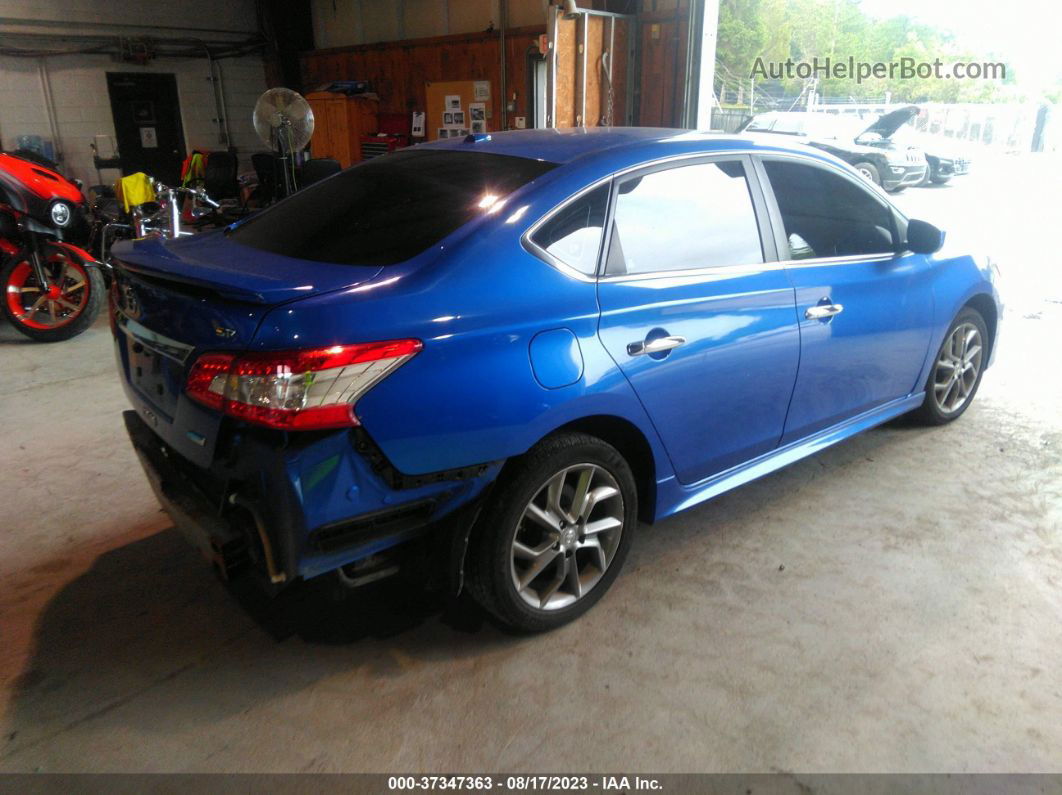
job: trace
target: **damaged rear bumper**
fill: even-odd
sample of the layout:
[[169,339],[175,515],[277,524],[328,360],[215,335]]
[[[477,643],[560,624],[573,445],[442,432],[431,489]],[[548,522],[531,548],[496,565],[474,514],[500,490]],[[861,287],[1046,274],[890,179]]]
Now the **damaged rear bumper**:
[[[313,577],[372,556],[427,534],[432,528],[466,537],[466,524],[501,465],[487,465],[482,475],[457,482],[442,481],[405,489],[390,489],[363,458],[364,468],[354,472],[347,469],[349,494],[363,498],[361,505],[351,503],[350,515],[310,527],[306,517],[319,515],[316,510],[303,510],[301,497],[305,488],[300,461],[307,457],[307,449],[275,448],[268,441],[244,439],[232,465],[216,463],[208,470],[194,465],[165,443],[135,411],[123,412],[127,433],[156,497],[179,531],[202,553],[224,580],[251,571],[272,591],[296,579]],[[318,440],[317,445],[350,444],[341,433],[338,438]]]

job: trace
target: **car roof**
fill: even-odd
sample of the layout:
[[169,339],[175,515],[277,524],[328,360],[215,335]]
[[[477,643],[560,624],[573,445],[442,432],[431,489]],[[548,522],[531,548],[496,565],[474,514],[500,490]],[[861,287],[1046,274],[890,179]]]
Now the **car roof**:
[[754,148],[793,151],[808,154],[808,148],[795,141],[791,144],[777,140],[777,136],[762,137],[758,134],[736,134],[679,129],[636,127],[594,127],[588,128],[541,129],[500,132],[437,141],[417,146],[426,148],[471,151],[536,159],[561,164],[569,163],[583,157],[608,151],[615,153],[624,150],[643,150],[647,159],[665,157],[672,152],[696,150],[707,152]]

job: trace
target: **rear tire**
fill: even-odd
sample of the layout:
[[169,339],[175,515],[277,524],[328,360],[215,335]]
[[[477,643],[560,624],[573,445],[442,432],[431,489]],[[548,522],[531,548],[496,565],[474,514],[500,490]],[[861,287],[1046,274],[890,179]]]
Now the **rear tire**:
[[56,300],[52,301],[43,295],[26,257],[18,254],[11,256],[0,269],[0,283],[4,291],[2,306],[4,316],[21,333],[34,341],[55,342],[67,340],[85,331],[96,319],[104,303],[106,290],[103,277],[98,267],[91,265],[83,265],[70,259],[61,247],[50,247],[45,266],[56,280],[52,286],[56,291]]
[[545,632],[569,623],[590,609],[612,585],[627,557],[637,519],[637,492],[633,472],[618,451],[600,439],[581,433],[561,433],[545,439],[505,469],[473,530],[469,547],[469,591],[477,603],[505,627],[521,632]]
[[909,414],[912,419],[924,425],[943,425],[958,419],[972,403],[982,378],[990,344],[987,327],[981,314],[971,307],[966,307],[953,320],[935,357],[925,387],[925,398],[922,405]]

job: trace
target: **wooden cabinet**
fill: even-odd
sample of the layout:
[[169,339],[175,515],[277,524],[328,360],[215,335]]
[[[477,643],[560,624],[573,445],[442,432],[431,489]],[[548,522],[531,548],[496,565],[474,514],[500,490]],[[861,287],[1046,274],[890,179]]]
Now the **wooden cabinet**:
[[378,100],[357,96],[348,96],[329,92],[314,92],[305,96],[314,113],[315,129],[309,145],[313,158],[329,157],[336,159],[344,169],[361,160],[360,139],[362,135],[374,135],[377,131]]

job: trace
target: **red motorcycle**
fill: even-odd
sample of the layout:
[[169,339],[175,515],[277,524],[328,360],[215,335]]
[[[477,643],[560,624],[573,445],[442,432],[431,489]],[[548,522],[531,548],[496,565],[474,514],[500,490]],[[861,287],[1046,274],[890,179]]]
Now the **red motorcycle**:
[[21,333],[37,341],[58,341],[68,339],[86,330],[97,317],[105,301],[105,282],[98,263],[81,246],[91,234],[85,199],[79,186],[44,166],[7,154],[0,154],[0,284],[4,288],[3,313]]

